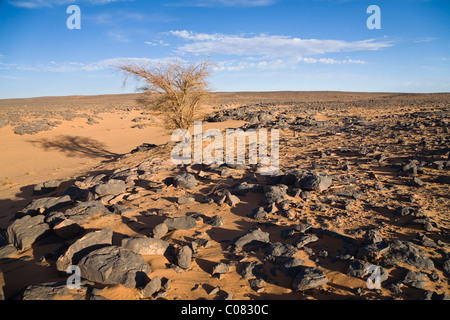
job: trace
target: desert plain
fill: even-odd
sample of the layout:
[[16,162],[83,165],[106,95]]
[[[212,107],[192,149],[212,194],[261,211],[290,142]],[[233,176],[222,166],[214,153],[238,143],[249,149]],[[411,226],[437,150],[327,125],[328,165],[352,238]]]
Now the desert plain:
[[[198,115],[205,129],[279,129],[279,171],[273,176],[262,175],[259,164],[209,164],[175,165],[171,159],[171,132],[164,130],[161,115],[150,112],[137,103],[138,94],[56,97],[0,100],[0,297],[9,300],[137,300],[141,299],[218,300],[296,300],[307,299],[330,300],[364,299],[387,300],[445,300],[449,299],[450,259],[449,235],[450,181],[450,94],[366,93],[338,92],[242,92],[238,93],[214,93]],[[70,288],[67,267],[77,265],[81,271],[78,288]],[[380,281],[376,287],[369,286],[372,280]]]

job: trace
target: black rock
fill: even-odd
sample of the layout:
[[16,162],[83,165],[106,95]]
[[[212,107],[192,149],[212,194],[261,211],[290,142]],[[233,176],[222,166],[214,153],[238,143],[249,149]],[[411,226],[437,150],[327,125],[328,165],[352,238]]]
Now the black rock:
[[113,246],[109,246],[95,250],[84,256],[78,264],[81,272],[81,276],[87,280],[103,284],[120,284],[126,287],[142,287],[148,278],[147,276],[151,271],[150,267],[141,255],[121,247]]
[[304,270],[297,274],[293,281],[293,289],[297,291],[303,291],[311,289],[325,285],[329,281],[325,275],[321,270],[317,268],[311,267]]
[[197,186],[197,182],[194,175],[189,173],[183,173],[176,175],[173,179],[173,184],[175,187],[179,187],[187,189],[193,189]]
[[298,253],[298,250],[293,246],[289,244],[277,242],[268,247],[264,258],[270,261],[276,261],[278,257],[279,258],[289,258],[293,256]]
[[288,187],[284,185],[279,185],[275,186],[271,186],[268,191],[265,195],[263,202],[264,206],[272,203],[279,203],[285,200],[286,200],[286,194]]
[[184,229],[186,230],[191,229],[197,227],[197,220],[190,216],[182,216],[184,217],[170,218],[165,220],[164,222],[167,226],[169,230],[177,230]]
[[34,242],[45,237],[51,232],[51,228],[48,224],[44,222],[44,215],[38,215],[33,217],[28,215],[16,220],[8,226],[7,231],[9,242],[13,244],[17,249],[21,250],[25,250],[31,247]]
[[384,263],[388,265],[397,265],[400,263],[404,263],[414,267],[421,270],[433,270],[435,266],[432,260],[425,255],[425,251],[419,247],[410,242],[397,240],[394,240],[389,246],[389,248],[384,258]]
[[260,242],[269,243],[269,233],[265,232],[258,228],[251,230],[243,235],[239,237],[234,240],[234,243],[236,247],[241,248],[247,244],[248,244],[254,241]]
[[321,192],[329,188],[332,184],[332,177],[327,174],[323,172],[305,172],[299,179],[296,183],[296,187],[298,187],[304,190],[313,191],[317,191]]

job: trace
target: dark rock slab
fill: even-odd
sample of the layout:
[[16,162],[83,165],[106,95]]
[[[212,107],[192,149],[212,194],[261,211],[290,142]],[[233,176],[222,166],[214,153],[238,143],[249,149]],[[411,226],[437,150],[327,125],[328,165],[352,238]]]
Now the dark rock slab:
[[317,191],[321,192],[329,188],[332,184],[332,177],[327,174],[323,172],[307,172],[302,174],[298,181],[296,183],[296,187],[300,188],[303,190],[313,191]]
[[92,217],[101,214],[101,215],[108,214],[112,213],[105,207],[101,201],[88,201],[86,202],[80,202],[74,207],[65,211],[64,215],[79,224],[85,223],[84,221]]
[[169,246],[169,243],[165,241],[160,239],[139,237],[131,237],[129,238],[124,238],[122,241],[122,247],[129,250],[142,255],[163,255],[166,251]]
[[186,189],[193,189],[197,186],[197,182],[194,175],[189,173],[183,173],[176,175],[173,179],[173,183],[175,187],[180,187]]
[[46,236],[51,232],[51,228],[48,224],[44,222],[44,215],[38,215],[33,217],[28,215],[16,220],[8,226],[7,231],[9,242],[13,244],[17,249],[21,250],[25,250],[31,247],[34,242]]
[[84,286],[80,286],[80,289],[68,289],[66,282],[63,281],[59,282],[52,282],[48,283],[34,284],[29,286],[24,290],[22,300],[55,300],[59,298],[67,299],[78,300],[85,300],[88,288]]
[[164,222],[167,226],[169,230],[177,230],[184,229],[186,230],[191,229],[197,227],[197,222],[195,218],[188,216],[182,216],[184,217],[170,218],[165,220]]
[[93,251],[81,259],[78,265],[81,271],[81,277],[91,281],[103,284],[120,284],[126,287],[142,287],[148,278],[147,276],[151,271],[150,267],[141,255],[123,248],[115,246],[108,246]]
[[25,215],[30,215],[42,213],[48,213],[56,210],[63,207],[72,204],[72,199],[67,195],[60,197],[47,197],[36,199],[30,203],[18,213],[20,218]]
[[70,265],[75,265],[85,256],[91,252],[98,249],[106,246],[110,246],[112,243],[113,232],[111,228],[107,228],[101,230],[89,233],[79,239],[70,246],[65,252],[65,253],[58,258],[56,264],[57,270],[65,272]]
[[101,183],[94,186],[94,191],[97,196],[113,195],[114,196],[124,193],[126,190],[126,185],[125,181],[116,179],[111,179],[109,180]]
[[304,270],[297,274],[293,281],[293,289],[297,291],[303,291],[311,289],[325,285],[329,281],[325,275],[321,270],[317,268],[311,267]]
[[236,247],[241,248],[247,244],[248,244],[254,241],[269,243],[269,233],[265,232],[263,232],[260,228],[256,228],[251,230],[243,235],[239,237],[234,240],[234,243]]

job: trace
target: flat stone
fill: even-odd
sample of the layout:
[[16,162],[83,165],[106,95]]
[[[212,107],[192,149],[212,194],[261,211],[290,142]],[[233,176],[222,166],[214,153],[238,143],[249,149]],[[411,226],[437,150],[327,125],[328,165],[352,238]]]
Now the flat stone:
[[71,265],[75,265],[85,256],[89,253],[93,251],[106,246],[110,246],[112,243],[113,232],[111,228],[107,228],[97,231],[91,232],[79,239],[70,246],[63,255],[58,258],[56,264],[57,270],[64,272],[66,272],[68,267]]
[[125,181],[116,179],[111,179],[107,181],[94,186],[94,191],[97,196],[111,195],[115,196],[125,192],[126,190],[126,185]]
[[88,201],[86,202],[80,202],[74,207],[65,211],[64,215],[77,223],[81,224],[85,222],[84,221],[97,215],[111,214],[111,212],[105,207],[101,201]]
[[59,197],[48,197],[36,199],[30,203],[23,209],[19,213],[20,216],[37,214],[38,213],[48,213],[56,210],[60,208],[71,204],[72,201],[69,195]]
[[46,236],[51,232],[51,228],[48,224],[44,222],[44,215],[38,215],[33,217],[28,215],[16,220],[8,226],[7,231],[9,242],[13,244],[17,249],[21,250],[25,250],[31,247],[34,242]]
[[164,222],[167,226],[169,230],[178,230],[182,229],[186,230],[191,229],[197,227],[197,221],[193,217],[187,216],[182,216],[184,217],[170,218],[165,220]]
[[74,237],[81,232],[82,228],[74,221],[70,219],[66,219],[62,221],[61,221],[53,226],[53,230],[55,234],[64,239],[70,239]]
[[163,255],[166,251],[170,244],[165,241],[160,239],[151,238],[135,237],[125,238],[122,241],[122,247],[129,250],[142,255]]
[[29,286],[24,290],[22,300],[49,300],[68,299],[69,296],[73,300],[85,300],[88,287],[80,286],[80,289],[69,289],[66,282],[62,281],[60,282],[52,282],[48,283],[34,284]]
[[147,276],[151,271],[150,267],[141,255],[121,247],[113,246],[108,246],[93,251],[81,259],[78,265],[81,271],[81,277],[91,281],[103,284],[120,284],[126,287],[142,287],[148,278]]

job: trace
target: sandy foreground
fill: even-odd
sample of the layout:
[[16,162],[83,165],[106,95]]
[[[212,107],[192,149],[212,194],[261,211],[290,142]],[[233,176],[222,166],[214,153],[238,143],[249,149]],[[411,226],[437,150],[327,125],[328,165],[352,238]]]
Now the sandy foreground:
[[[203,130],[233,128],[280,129],[280,170],[275,177],[260,175],[257,166],[177,166],[170,160],[171,134],[161,128],[161,116],[151,114],[135,105],[136,95],[45,98],[0,100],[0,167],[0,281],[6,299],[201,299],[417,299],[448,299],[450,270],[449,232],[450,176],[449,148],[450,94],[423,95],[320,92],[280,92],[276,93],[218,93],[202,111],[200,119],[216,113],[215,120],[203,121]],[[134,286],[118,281],[112,283],[83,278],[81,290],[68,290],[65,285],[68,275],[57,270],[56,263],[70,246],[92,232],[111,228],[113,232],[111,245],[121,247],[123,240],[132,237],[153,238],[155,227],[170,218],[193,217],[197,226],[166,231],[161,237],[169,246],[164,254],[140,254],[151,269],[142,285]],[[17,219],[27,215],[48,217],[58,211],[63,214],[78,204],[97,200],[110,212],[91,216],[77,224],[83,229],[67,238],[59,237],[47,221],[49,231],[25,249],[11,242],[7,229]],[[96,194],[72,197],[70,204],[56,210],[49,209],[18,215],[30,202],[47,197],[62,197],[70,187],[76,185],[79,190],[95,190],[96,184],[86,184],[86,178],[105,175],[98,185],[113,180],[126,181],[126,188],[118,194]],[[304,173],[324,172],[333,182],[319,190],[301,185]],[[381,266],[384,278],[378,291],[367,288],[367,266]],[[270,239],[238,246],[235,240],[257,228]],[[191,174],[198,184],[192,188],[170,184],[171,179],[183,173]],[[44,119],[53,122],[53,128],[33,134],[19,132]],[[57,188],[38,194],[34,190],[36,185],[49,180],[62,180]],[[181,267],[178,257],[182,247],[188,247],[192,254],[187,267]],[[162,279],[162,285],[150,294],[143,288],[155,278]],[[131,150],[146,142],[158,146],[131,154]],[[236,191],[236,184],[260,186],[244,193]],[[305,271],[314,271],[316,280],[305,277]],[[222,224],[211,224],[210,219],[219,216]],[[213,273],[218,263],[223,263],[223,271]],[[259,208],[266,213],[256,218],[254,212]],[[244,275],[245,267],[257,266]],[[275,201],[270,199],[269,192],[276,193]],[[299,289],[299,281],[307,287]],[[114,205],[123,206],[115,212]]]

